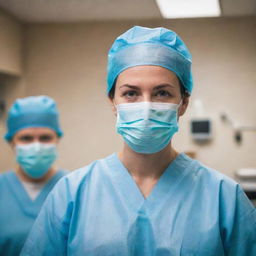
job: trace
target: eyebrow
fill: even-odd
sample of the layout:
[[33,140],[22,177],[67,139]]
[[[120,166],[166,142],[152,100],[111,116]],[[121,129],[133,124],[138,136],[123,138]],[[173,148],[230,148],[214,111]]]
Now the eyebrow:
[[27,137],[34,137],[32,138],[36,137],[49,136],[53,136],[53,134],[49,134],[45,133],[46,134],[37,135],[25,134],[17,136],[20,138]]
[[[165,84],[161,84],[153,88],[153,90],[157,90],[168,87],[175,88],[175,86],[171,84],[167,83]],[[141,89],[137,86],[128,84],[124,84],[120,86],[119,89],[124,88],[122,87],[127,87],[131,89],[138,90],[139,90]]]
[[34,135],[26,134],[22,134],[17,137],[25,137],[29,136],[30,137]]
[[140,88],[137,86],[128,84],[124,84],[120,86],[119,89],[124,88],[122,87],[127,87],[131,89],[139,90]]
[[162,84],[157,86],[152,90],[156,90],[168,87],[173,88],[175,88],[175,86],[171,84]]

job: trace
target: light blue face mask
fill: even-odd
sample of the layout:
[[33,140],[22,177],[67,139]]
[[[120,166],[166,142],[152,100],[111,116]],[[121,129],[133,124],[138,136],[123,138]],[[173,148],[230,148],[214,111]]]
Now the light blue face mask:
[[50,168],[55,160],[56,160],[57,156],[56,144],[51,144],[35,142],[35,143],[26,144],[22,145],[17,145],[16,148],[16,160],[19,164],[25,173],[32,178],[36,178],[35,179],[43,177],[47,172]]
[[132,150],[139,153],[150,154],[158,152],[165,148],[170,142],[173,136],[178,130],[178,111],[180,104],[165,103],[151,102],[140,102],[138,103],[128,103],[116,105],[117,111],[117,119],[116,128],[118,133],[121,134],[124,140]]

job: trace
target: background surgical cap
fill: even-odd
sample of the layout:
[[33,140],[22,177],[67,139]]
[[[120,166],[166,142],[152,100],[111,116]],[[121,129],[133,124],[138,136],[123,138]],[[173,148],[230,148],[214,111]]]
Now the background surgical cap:
[[180,80],[185,88],[191,95],[193,84],[191,68],[192,60],[189,50],[179,36],[173,31],[163,28],[148,28],[139,26],[135,26],[127,31],[116,39],[111,48],[108,55],[108,66],[107,89],[107,93],[109,93],[113,86],[118,75],[127,68],[142,65],[152,65],[161,66],[174,72]]
[[20,130],[25,128],[38,127],[44,127],[49,128],[55,131],[60,138],[63,134],[59,124],[59,116],[57,107],[55,102],[52,98],[45,96],[32,96],[24,98],[17,99],[11,107],[8,113],[7,124],[7,132],[4,138],[9,142],[15,134]]

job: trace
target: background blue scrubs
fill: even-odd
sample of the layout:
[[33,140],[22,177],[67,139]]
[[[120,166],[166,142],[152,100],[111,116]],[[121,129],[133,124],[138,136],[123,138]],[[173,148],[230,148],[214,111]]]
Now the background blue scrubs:
[[52,189],[56,183],[65,173],[64,171],[58,171],[46,184],[34,201],[31,199],[17,176],[14,171],[11,171],[0,175],[0,255],[7,256],[18,256],[22,248],[32,226],[48,194]]

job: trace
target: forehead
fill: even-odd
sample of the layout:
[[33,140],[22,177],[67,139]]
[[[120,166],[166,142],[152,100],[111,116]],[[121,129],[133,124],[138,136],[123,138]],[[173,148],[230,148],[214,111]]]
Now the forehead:
[[138,85],[147,83],[148,84],[156,85],[169,83],[179,88],[179,80],[175,73],[163,67],[157,66],[146,65],[144,66],[137,66],[129,68],[120,73],[117,79],[117,86],[121,86],[122,84],[127,83],[133,85]]
[[19,131],[14,135],[17,136],[23,136],[23,135],[38,136],[47,134],[50,135],[56,135],[56,132],[53,130],[49,128],[43,127],[32,127],[30,128],[25,128]]

